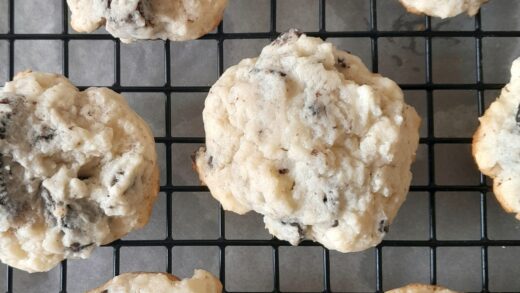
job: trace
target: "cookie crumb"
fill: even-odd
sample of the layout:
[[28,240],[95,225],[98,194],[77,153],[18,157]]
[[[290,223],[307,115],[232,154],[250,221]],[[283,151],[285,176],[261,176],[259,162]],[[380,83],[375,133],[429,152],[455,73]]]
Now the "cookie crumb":
[[389,225],[387,224],[387,220],[384,219],[380,221],[378,231],[381,233],[388,233],[389,229]]
[[208,159],[208,166],[211,168],[213,168],[213,156],[210,156]]
[[520,126],[520,103],[517,108],[517,110],[515,118],[517,125]]
[[69,247],[72,252],[77,253],[84,249],[89,247],[93,245],[95,243],[91,243],[84,245],[79,244],[81,243],[76,242],[74,243],[72,243],[70,247]]
[[337,61],[338,65],[343,68],[347,68],[347,66],[345,62],[345,59],[343,58],[338,58]]

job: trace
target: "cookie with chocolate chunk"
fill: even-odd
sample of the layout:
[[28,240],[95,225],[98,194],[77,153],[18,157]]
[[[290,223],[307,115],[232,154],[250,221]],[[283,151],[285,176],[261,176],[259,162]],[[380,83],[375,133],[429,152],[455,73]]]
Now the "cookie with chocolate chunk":
[[414,158],[419,139],[418,131],[420,120],[414,109],[405,103],[401,89],[391,80],[369,71],[359,58],[317,38],[309,37],[292,30],[265,47],[258,58],[246,59],[227,70],[211,89],[206,99],[203,117],[207,144],[196,152],[194,164],[201,180],[225,209],[243,214],[253,210],[264,215],[264,221],[270,233],[295,245],[305,239],[315,240],[328,248],[346,252],[362,250],[377,245],[388,231],[389,226],[406,197],[411,178],[410,166]]
[[412,284],[406,285],[407,286],[387,291],[385,292],[388,293],[458,293],[455,291],[453,291],[437,285],[414,284]]
[[431,16],[443,18],[453,17],[465,12],[469,15],[473,16],[478,13],[480,6],[487,2],[489,0],[399,0],[406,8],[410,12],[416,14],[425,14]]
[[222,292],[222,285],[218,279],[209,272],[202,270],[195,270],[194,274],[192,278],[180,280],[175,276],[165,273],[125,273],[114,278],[102,286],[86,293],[136,292],[145,293],[218,293]]
[[518,178],[520,173],[520,160],[518,156],[520,152],[520,57],[513,62],[511,70],[511,80],[502,90],[500,96],[494,101],[480,118],[480,125],[473,137],[473,155],[481,172],[493,179],[493,191],[497,199],[505,210],[511,213],[515,213],[518,220],[520,220],[520,182]]
[[139,39],[158,39],[179,41],[196,39],[213,30],[221,21],[228,0],[127,0],[123,1],[109,0],[66,0],[71,11],[71,25],[77,32],[91,32],[104,25],[109,33],[127,43]]
[[65,258],[87,258],[95,247],[111,242],[146,224],[158,191],[158,171],[153,135],[146,124],[127,104],[122,96],[106,88],[91,88],[81,92],[63,76],[37,72],[23,72],[7,83],[0,93],[0,260],[8,265],[30,272],[48,271]]

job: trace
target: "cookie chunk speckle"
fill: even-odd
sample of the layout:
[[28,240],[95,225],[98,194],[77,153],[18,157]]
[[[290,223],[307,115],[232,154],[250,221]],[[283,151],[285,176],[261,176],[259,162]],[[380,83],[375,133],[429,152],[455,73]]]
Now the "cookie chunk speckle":
[[[195,154],[195,164],[201,180],[225,209],[242,214],[252,210],[264,215],[264,221],[270,233],[295,245],[304,239],[317,240],[328,248],[345,252],[362,250],[378,244],[387,232],[388,227],[406,196],[411,177],[410,168],[418,143],[418,129],[420,120],[414,109],[404,103],[402,92],[394,82],[368,70],[358,57],[337,49],[330,43],[301,34],[293,30],[281,36],[263,49],[258,58],[244,60],[227,70],[212,88],[206,100],[203,115],[207,144]],[[270,73],[283,72],[284,76]]]
[[516,111],[515,120],[516,122],[516,126],[517,124],[520,128],[520,105],[519,103]]

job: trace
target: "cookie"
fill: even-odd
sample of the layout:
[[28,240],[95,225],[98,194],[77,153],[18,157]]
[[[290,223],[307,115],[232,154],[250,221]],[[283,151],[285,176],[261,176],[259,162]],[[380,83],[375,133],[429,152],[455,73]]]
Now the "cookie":
[[132,293],[136,292],[143,293],[218,293],[222,292],[222,286],[219,280],[214,276],[208,272],[203,270],[195,270],[193,277],[189,279],[180,280],[175,276],[165,273],[126,273],[114,278],[102,286],[86,293]]
[[431,16],[443,18],[453,17],[465,12],[469,15],[473,16],[478,13],[480,6],[487,2],[489,0],[399,0],[406,8],[410,13],[419,14],[425,14]]
[[511,80],[502,90],[500,96],[494,101],[480,118],[480,125],[473,137],[472,152],[480,171],[493,179],[493,191],[497,199],[506,211],[512,213],[516,213],[516,217],[520,220],[520,195],[517,193],[520,188],[520,182],[519,178],[520,170],[520,161],[517,156],[520,151],[520,58],[513,62],[511,70]]
[[214,30],[221,20],[224,10],[227,5],[227,0],[128,0],[124,1],[116,0],[66,0],[71,11],[71,25],[77,32],[91,32],[104,25],[107,31],[123,42],[128,43],[140,39],[159,39],[177,41],[191,40],[196,39]]
[[159,178],[153,135],[146,124],[127,104],[122,96],[106,88],[91,88],[81,92],[64,77],[59,75],[28,71],[18,74],[13,81],[6,83],[0,97],[0,260],[8,265],[30,272],[48,271],[65,258],[87,258],[95,247],[111,242],[146,224],[158,192]]
[[203,117],[207,143],[194,154],[194,166],[201,180],[226,210],[242,214],[253,210],[264,215],[264,221],[270,233],[295,245],[304,239],[316,240],[328,248],[345,252],[362,250],[380,243],[407,194],[411,178],[410,168],[418,144],[420,119],[413,108],[405,104],[402,92],[395,82],[369,71],[358,57],[340,50],[318,38],[308,37],[292,30],[265,47],[258,58],[242,60],[239,64],[228,69],[212,87],[205,102]]
[[440,286],[433,285],[417,284],[410,284],[406,286],[388,291],[385,292],[388,293],[456,293],[458,292],[454,291],[444,288]]

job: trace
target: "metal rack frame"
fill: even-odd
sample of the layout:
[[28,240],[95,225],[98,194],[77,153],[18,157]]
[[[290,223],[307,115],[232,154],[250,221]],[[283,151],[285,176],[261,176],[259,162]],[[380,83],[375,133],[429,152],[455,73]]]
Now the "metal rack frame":
[[[377,0],[365,0],[370,2],[370,28],[366,31],[327,31],[326,27],[325,0],[319,0],[319,30],[306,34],[323,38],[370,38],[372,66],[374,72],[378,72],[378,39],[384,37],[416,37],[423,38],[425,43],[425,83],[417,84],[399,84],[403,90],[421,90],[426,92],[427,108],[427,117],[423,117],[427,125],[427,136],[420,139],[420,143],[428,147],[428,184],[411,186],[410,191],[421,191],[429,194],[429,240],[385,240],[375,248],[376,272],[376,292],[383,292],[383,272],[382,259],[384,247],[429,247],[430,269],[430,284],[437,284],[437,267],[436,252],[438,247],[481,247],[481,292],[488,292],[488,246],[520,246],[520,240],[489,240],[487,230],[487,220],[486,193],[490,191],[481,173],[479,185],[438,185],[435,181],[435,146],[439,144],[471,144],[471,138],[434,137],[433,102],[433,90],[473,90],[478,92],[478,114],[482,114],[484,110],[484,91],[500,89],[504,85],[484,83],[482,61],[482,39],[486,37],[520,37],[520,31],[482,31],[480,13],[474,17],[474,31],[432,31],[431,17],[424,17],[425,29],[420,31],[381,31],[377,29]],[[61,40],[63,44],[63,74],[68,77],[69,69],[69,40],[113,40],[115,49],[114,84],[110,87],[117,92],[153,92],[164,93],[166,97],[165,123],[166,135],[162,137],[155,137],[156,143],[164,144],[166,148],[166,184],[159,189],[166,194],[167,204],[167,237],[163,240],[119,240],[109,245],[113,250],[113,274],[118,275],[120,271],[120,251],[121,247],[152,246],[166,247],[168,252],[167,272],[172,272],[172,247],[177,246],[212,246],[220,248],[220,279],[225,286],[226,273],[225,248],[232,246],[272,246],[273,277],[273,292],[280,292],[279,247],[290,245],[286,242],[275,239],[267,240],[231,240],[225,238],[225,212],[220,208],[219,220],[220,238],[213,240],[177,240],[172,238],[172,192],[195,192],[208,191],[207,187],[195,186],[177,186],[172,183],[172,144],[204,143],[204,137],[172,137],[171,122],[171,99],[170,94],[184,92],[209,92],[209,86],[172,86],[170,63],[170,42],[164,42],[165,60],[165,84],[161,86],[121,86],[121,62],[120,41],[104,34],[69,34],[69,18],[66,0],[62,0],[63,32],[55,34],[16,34],[14,28],[14,0],[8,0],[9,18],[9,31],[5,34],[0,34],[0,40],[7,40],[9,44],[9,80],[14,76],[14,41],[19,40]],[[480,240],[436,240],[435,207],[435,193],[442,191],[480,192]],[[474,37],[476,53],[476,82],[464,84],[444,84],[434,83],[432,79],[432,40],[436,37]],[[235,39],[275,39],[279,34],[276,28],[277,0],[270,0],[270,28],[268,32],[250,33],[225,33],[221,22],[216,31],[201,38],[218,41],[218,71],[221,75],[224,70],[224,41]],[[329,250],[323,249],[323,292],[331,292]],[[67,292],[67,261],[62,261],[61,266],[60,292]],[[8,267],[5,292],[13,292],[13,269]],[[303,241],[301,246],[320,246],[309,241]]]

